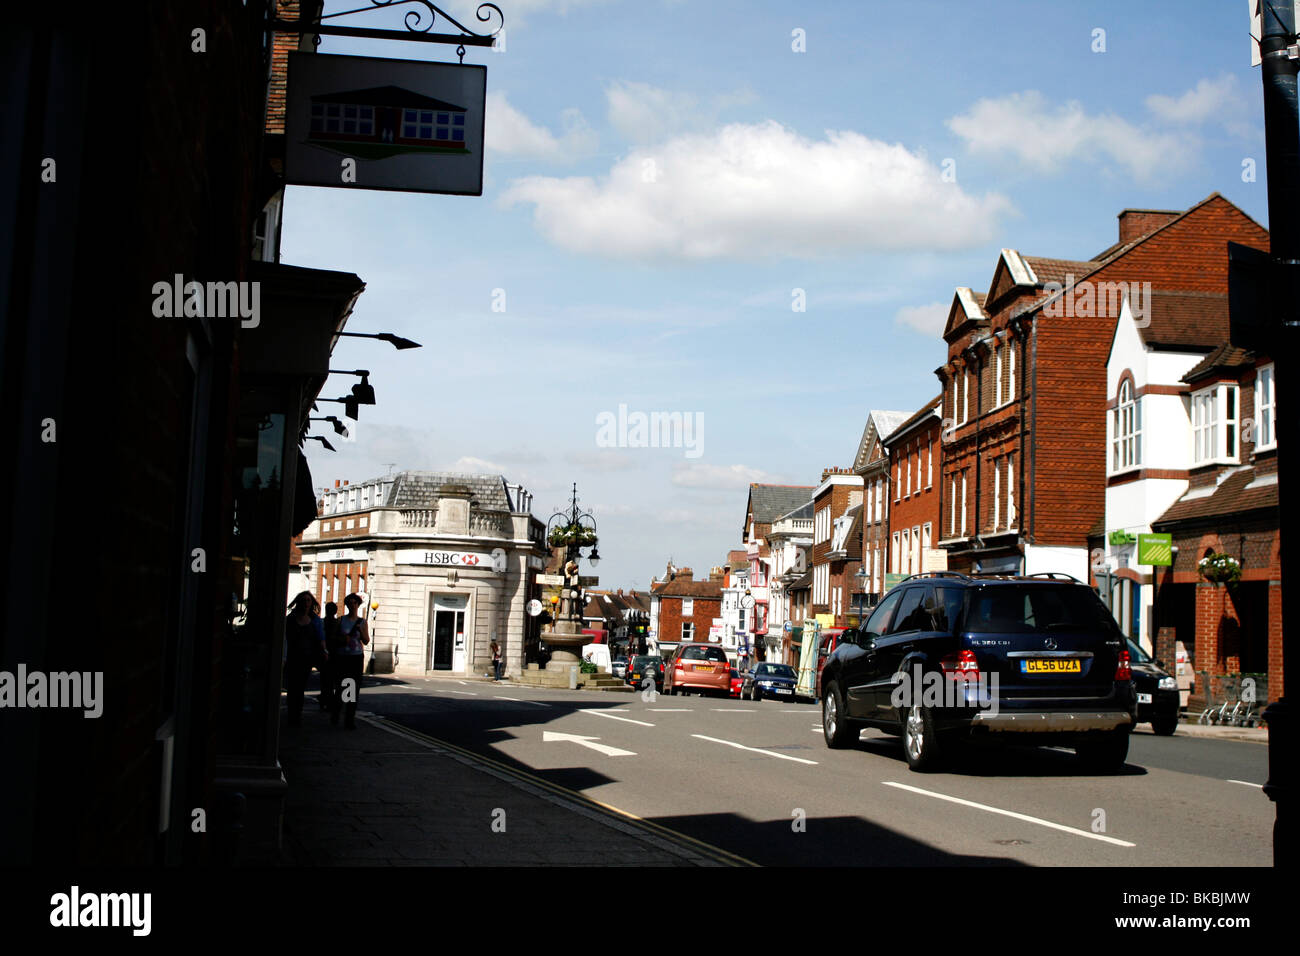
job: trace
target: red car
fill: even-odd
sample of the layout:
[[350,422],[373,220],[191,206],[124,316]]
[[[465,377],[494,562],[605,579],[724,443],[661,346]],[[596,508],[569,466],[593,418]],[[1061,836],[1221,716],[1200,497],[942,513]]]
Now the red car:
[[739,699],[741,688],[743,684],[743,678],[734,667],[730,669],[730,697]]

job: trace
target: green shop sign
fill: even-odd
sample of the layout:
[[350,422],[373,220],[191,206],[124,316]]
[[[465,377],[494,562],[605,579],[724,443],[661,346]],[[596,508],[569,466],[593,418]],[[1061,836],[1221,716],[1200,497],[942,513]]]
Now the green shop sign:
[[1138,535],[1138,564],[1157,566],[1172,566],[1172,533],[1150,533]]

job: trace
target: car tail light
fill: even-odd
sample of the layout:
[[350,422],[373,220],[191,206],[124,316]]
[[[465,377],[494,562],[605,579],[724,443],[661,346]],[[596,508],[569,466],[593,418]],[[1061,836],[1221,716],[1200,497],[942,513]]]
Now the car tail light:
[[1133,679],[1130,666],[1130,652],[1126,650],[1120,650],[1115,675],[1115,681],[1125,681]]
[[943,671],[946,675],[958,680],[975,681],[979,680],[979,667],[974,651],[969,649],[963,649],[959,653],[942,658],[940,664]]

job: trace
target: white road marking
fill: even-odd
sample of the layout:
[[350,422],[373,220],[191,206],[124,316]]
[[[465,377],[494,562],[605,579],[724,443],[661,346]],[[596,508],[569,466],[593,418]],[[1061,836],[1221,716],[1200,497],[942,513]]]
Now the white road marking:
[[807,714],[809,711],[806,709],[786,709],[778,712],[783,713],[794,713]]
[[715,712],[738,713],[751,713],[756,712],[752,709],[738,708],[711,708],[711,710]]
[[999,808],[891,781],[882,781],[884,785],[931,797],[996,814],[1005,816],[1068,833],[1124,847],[1136,847],[1134,843],[1072,827],[1024,814]]
[[450,693],[455,694],[469,696],[478,696],[478,694],[474,692],[467,692],[452,690],[447,690],[446,693]]
[[623,717],[599,710],[584,708],[578,712],[595,715],[649,727],[655,726],[654,724],[629,718]]
[[611,757],[624,756],[636,756],[633,752],[610,746],[596,743],[599,738],[543,731],[543,742],[551,742],[558,741],[575,743]]
[[730,746],[738,749],[755,752],[774,757],[810,765],[816,765],[816,761],[809,760],[759,748],[753,748],[734,742],[697,734],[691,736],[701,739]]
[[467,685],[467,682],[462,680],[458,681],[461,685]]
[[693,712],[694,708],[648,708],[646,709],[652,712]]
[[1262,789],[1263,785],[1251,782],[1233,779],[1228,779],[1227,782],[1229,782],[1243,785]]
[[543,702],[508,697],[500,695],[493,695],[498,699],[514,702],[519,702],[534,706],[550,706]]

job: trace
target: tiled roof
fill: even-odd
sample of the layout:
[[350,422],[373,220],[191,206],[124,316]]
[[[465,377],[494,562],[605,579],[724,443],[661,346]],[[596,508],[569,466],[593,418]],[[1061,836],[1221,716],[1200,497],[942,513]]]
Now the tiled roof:
[[778,517],[809,501],[813,486],[795,486],[756,484],[750,484],[749,495],[749,505],[754,523],[771,523]]
[[1189,291],[1153,291],[1148,302],[1147,326],[1137,329],[1143,340],[1149,346],[1196,348],[1207,349],[1226,341],[1229,333],[1229,304],[1228,295]]
[[790,591],[807,588],[810,588],[813,576],[810,570],[790,584],[786,591]]
[[1068,275],[1073,275],[1076,279],[1082,275],[1092,271],[1099,263],[1095,261],[1079,261],[1029,256],[1023,256],[1024,261],[1030,265],[1040,282],[1058,282],[1064,284]]
[[1254,352],[1223,342],[1183,376],[1183,381],[1190,384],[1220,369],[1233,370],[1252,366],[1254,362]]
[[688,579],[678,576],[672,580],[658,583],[654,587],[654,593],[662,597],[678,597],[703,598],[721,600],[722,580],[698,580]]
[[510,512],[511,506],[506,491],[504,478],[499,475],[475,474],[417,471],[406,471],[395,474],[386,505],[401,508],[430,508],[439,500],[439,489],[444,485],[462,485],[469,488],[474,503],[482,510]]
[[1248,466],[1229,474],[1210,495],[1190,498],[1186,494],[1172,505],[1153,524],[1153,528],[1192,519],[1235,515],[1246,511],[1278,507],[1278,486],[1276,481],[1253,488],[1246,488],[1257,475],[1256,468]]

